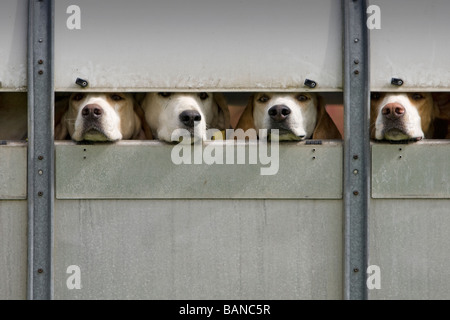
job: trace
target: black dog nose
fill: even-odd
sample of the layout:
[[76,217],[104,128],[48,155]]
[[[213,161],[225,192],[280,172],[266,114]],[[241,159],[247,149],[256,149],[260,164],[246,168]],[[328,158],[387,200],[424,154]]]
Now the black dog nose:
[[201,121],[201,116],[199,112],[192,110],[187,110],[180,113],[179,118],[182,123],[188,127],[194,127],[194,122],[199,121]]
[[90,105],[86,105],[82,110],[82,117],[86,119],[97,119],[101,118],[102,114],[103,114],[103,110],[99,105],[95,104],[88,104]]
[[276,106],[272,106],[268,111],[269,116],[275,121],[278,122],[284,121],[289,115],[291,113],[291,109],[288,107],[284,105],[274,105]]

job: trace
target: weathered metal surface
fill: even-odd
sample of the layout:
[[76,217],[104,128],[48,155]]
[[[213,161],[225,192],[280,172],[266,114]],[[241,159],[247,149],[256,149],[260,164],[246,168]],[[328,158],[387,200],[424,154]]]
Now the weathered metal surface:
[[380,289],[369,290],[369,299],[393,299],[446,300],[450,299],[450,248],[450,200],[425,199],[389,200],[376,199],[371,202],[371,214],[369,218],[369,247],[370,253],[369,264],[380,266]]
[[0,14],[0,91],[22,91],[26,90],[27,82],[27,61],[26,57],[27,51],[27,16],[28,0],[2,0]]
[[372,145],[372,198],[450,198],[450,141],[444,140],[436,140],[434,141],[427,141],[408,144],[384,144],[378,143]]
[[[342,200],[320,201],[312,200],[86,200],[57,200],[55,206],[55,299],[342,299]],[[66,283],[76,284],[75,276],[79,276],[81,289],[69,289]],[[79,266],[79,274],[69,270],[69,266]]]
[[365,25],[367,1],[363,0],[359,1],[344,0],[343,4],[344,22],[344,108],[344,173],[343,177],[344,189],[344,212],[345,216],[344,233],[345,238],[344,287],[344,298],[352,300],[367,298],[364,271],[367,264],[367,218],[369,210],[370,186],[370,140],[368,128],[369,124],[369,103],[370,97],[369,78],[370,74],[369,61],[369,34]]
[[[161,90],[166,91],[185,90],[240,91],[280,90],[312,90],[304,85],[306,77],[319,83],[314,90],[337,91],[342,88],[341,21],[340,2],[335,0],[303,1],[283,0],[279,1],[257,0],[246,1],[234,0],[225,1],[217,0],[161,0],[157,1],[135,0],[126,1],[114,0],[79,0],[75,2],[68,0],[61,0],[56,2],[55,83],[57,91],[90,90],[96,91],[123,90],[136,91]],[[75,84],[76,77],[87,80],[89,85],[85,90]],[[69,7],[76,4],[78,8]]]
[[0,146],[0,200],[11,199],[9,200],[20,199],[27,199],[27,147],[26,143],[19,143],[11,142],[6,145]]
[[[448,91],[448,85],[450,81],[450,60],[448,56],[449,47],[448,36],[450,29],[450,21],[447,16],[450,9],[450,2],[446,0],[420,1],[398,0],[394,1],[388,0],[370,0],[369,4],[378,6],[380,10],[379,20],[381,29],[371,29],[371,84],[372,90],[383,91]],[[404,84],[399,87],[390,84],[392,77],[403,79]],[[370,16],[375,13],[371,9]]]
[[[61,199],[161,199],[165,198],[180,199],[236,198],[273,199],[303,198],[342,199],[342,146],[340,142],[325,142],[321,145],[305,145],[305,143],[280,143],[278,156],[273,152],[270,164],[263,164],[259,152],[265,153],[259,144],[242,144],[226,147],[221,142],[207,144],[204,148],[200,147],[201,164],[194,164],[196,151],[192,151],[191,160],[192,164],[173,164],[172,155],[175,145],[153,141],[123,141],[115,144],[77,145],[71,142],[58,142],[56,146],[56,198]],[[206,158],[215,145],[223,154],[223,164],[206,164]],[[243,151],[247,152],[245,164],[237,164],[237,154]],[[256,154],[257,164],[249,164],[249,153]],[[263,168],[271,168],[273,175],[261,175]],[[231,162],[226,159],[233,149],[234,156]]]
[[6,201],[2,200],[0,203],[0,286],[0,300],[11,300],[26,299],[27,293],[27,201]]

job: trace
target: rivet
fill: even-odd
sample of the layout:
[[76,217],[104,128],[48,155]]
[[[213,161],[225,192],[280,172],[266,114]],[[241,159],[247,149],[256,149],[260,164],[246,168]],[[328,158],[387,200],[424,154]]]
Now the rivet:
[[357,59],[355,59],[354,62],[354,64],[359,64],[359,60]]
[[44,42],[43,41],[43,39],[41,38],[37,41],[40,43]]
[[355,43],[359,42],[359,40],[360,39],[356,38],[354,40]]
[[39,61],[38,59],[38,64],[43,64],[44,61],[41,59]]
[[315,160],[317,158],[315,156],[311,159]]
[[354,155],[353,158],[355,160],[357,160],[359,158],[358,155]]
[[44,158],[41,154],[39,157],[38,155],[38,160],[43,160]]
[[358,191],[354,191],[353,193],[355,196],[359,195],[359,192]]
[[355,70],[354,73],[354,74],[358,75],[359,74],[359,70]]
[[40,75],[42,75],[44,73],[43,70],[39,70],[38,73]]
[[356,176],[358,174],[358,170],[355,169],[353,172]]
[[45,271],[41,268],[36,271],[41,274],[42,273]]
[[359,272],[359,269],[358,268],[354,268],[353,270],[355,273]]
[[42,175],[43,173],[42,169],[41,171],[40,169],[38,172],[39,175]]
[[38,191],[38,196],[42,197],[43,196],[43,192],[41,190],[39,193]]

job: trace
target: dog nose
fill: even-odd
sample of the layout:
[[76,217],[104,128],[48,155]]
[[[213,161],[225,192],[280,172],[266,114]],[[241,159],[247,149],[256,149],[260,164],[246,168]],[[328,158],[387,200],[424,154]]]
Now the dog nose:
[[82,114],[83,118],[88,119],[98,119],[102,116],[103,112],[103,110],[99,105],[95,104],[88,104],[90,105],[86,105],[82,110]]
[[382,109],[382,114],[389,119],[397,119],[403,116],[405,112],[405,109],[401,104],[397,103],[388,103],[390,104],[386,104]]
[[201,121],[201,116],[199,112],[192,110],[187,110],[180,113],[179,118],[182,123],[188,127],[194,127],[194,122],[199,121]]
[[278,122],[284,121],[289,115],[291,113],[291,109],[288,107],[284,105],[274,105],[276,106],[272,106],[268,111],[269,116],[275,121]]

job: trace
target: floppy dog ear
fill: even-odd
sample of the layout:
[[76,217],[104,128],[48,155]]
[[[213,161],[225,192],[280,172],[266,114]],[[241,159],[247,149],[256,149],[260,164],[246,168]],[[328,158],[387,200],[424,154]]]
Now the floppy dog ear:
[[339,131],[331,118],[325,109],[325,105],[322,97],[318,96],[318,113],[317,118],[316,127],[313,133],[313,139],[341,139],[342,137]]
[[214,104],[218,107],[218,117],[212,120],[214,121],[210,124],[211,128],[215,128],[221,130],[225,130],[230,128],[230,113],[228,107],[227,101],[222,93],[213,93],[213,100]]
[[236,129],[241,129],[245,131],[249,129],[255,129],[254,121],[253,117],[254,105],[253,100],[254,102],[254,95],[250,95],[247,105],[242,113],[236,126]]
[[432,94],[434,103],[434,117],[435,119],[433,124],[434,130],[433,138],[438,139],[450,139],[450,93],[442,92]]
[[142,108],[139,103],[135,100],[134,103],[134,110],[136,118],[137,124],[139,125],[140,129],[141,130],[136,130],[135,134],[133,135],[132,139],[137,140],[152,140],[153,136],[150,128],[145,118],[145,114]]
[[54,119],[55,117],[54,139],[57,140],[66,140],[70,139],[68,130],[65,117],[68,110],[68,99],[63,99],[55,102],[55,112]]

